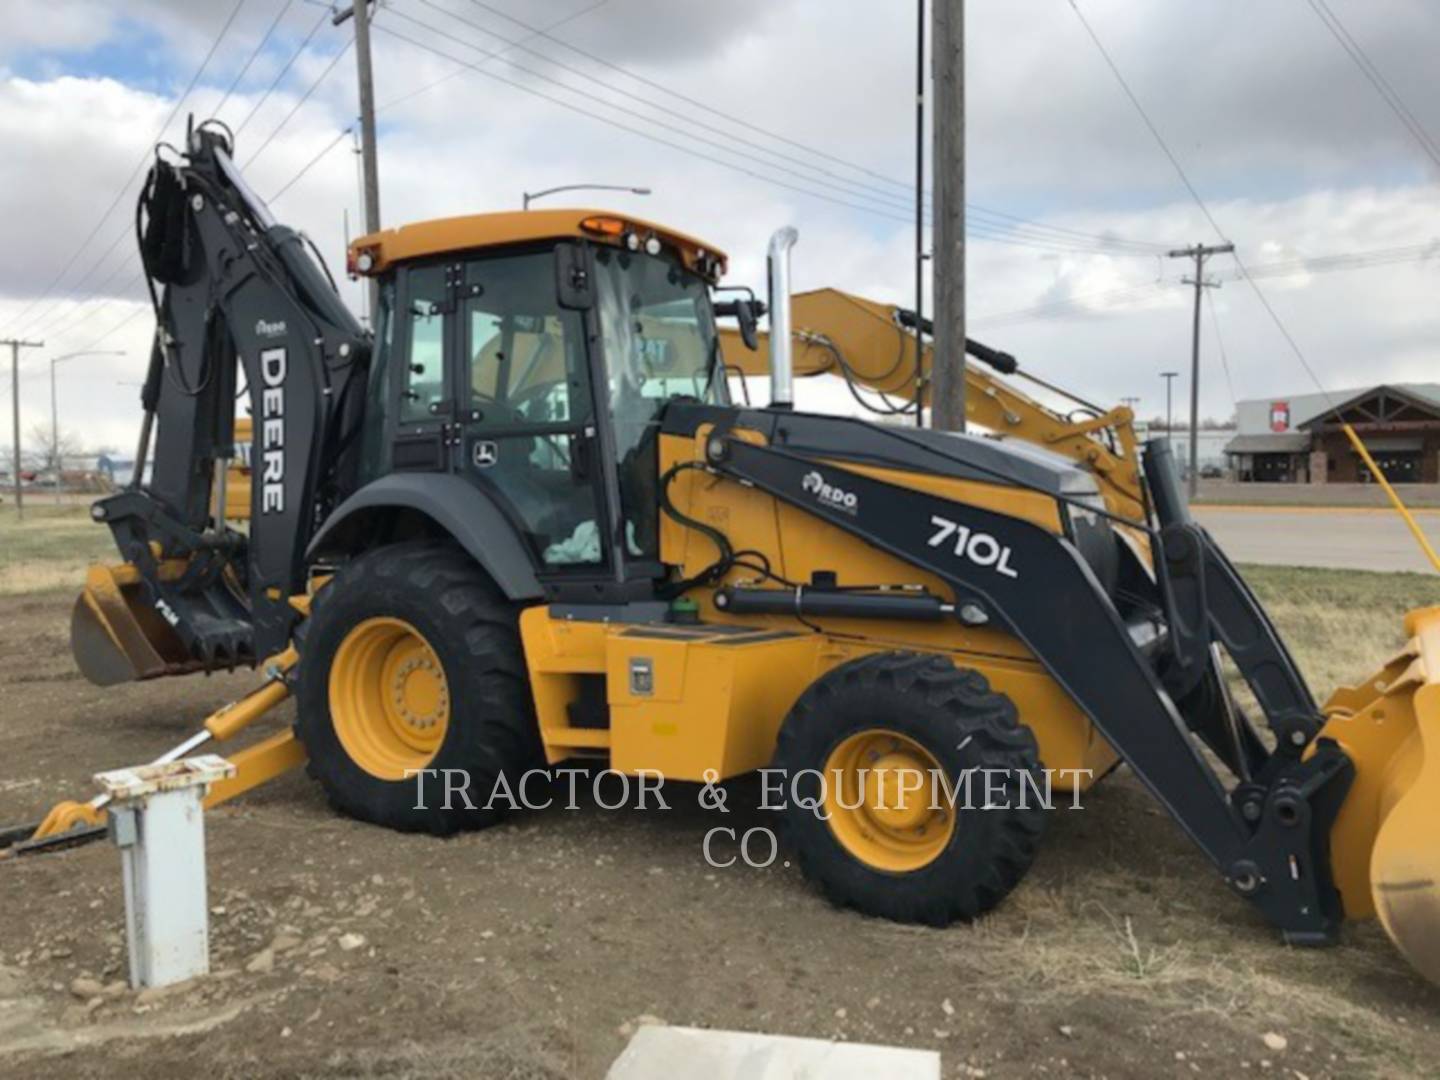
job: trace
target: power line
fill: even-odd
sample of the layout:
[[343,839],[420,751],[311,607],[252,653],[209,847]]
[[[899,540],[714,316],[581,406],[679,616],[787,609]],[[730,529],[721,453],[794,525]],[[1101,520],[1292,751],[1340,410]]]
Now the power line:
[[136,167],[117,192],[114,198],[90,232],[70,256],[39,297],[29,303],[16,317],[15,322],[25,318],[34,308],[49,298],[84,250],[88,246],[120,204],[130,186],[142,173],[149,161],[155,145],[160,142],[169,126],[178,114],[183,104],[195,87],[247,0],[238,0],[235,4],[180,97],[150,142]]
[[[759,180],[778,187],[874,215],[908,223],[910,219],[867,205],[854,203],[798,186],[755,171],[747,167],[706,153],[588,110],[570,102],[484,69],[471,61],[457,57],[434,46],[409,37],[377,20],[374,29],[471,70],[485,77],[615,128]],[[389,9],[387,16],[400,16],[438,34],[444,32]],[[461,42],[468,47],[480,51],[476,46]]]
[[[740,117],[725,112],[658,82],[645,77],[548,33],[541,33],[543,37],[567,50],[591,61],[727,121],[815,156],[849,168],[896,187],[909,194],[910,186],[908,182],[899,180],[764,128]],[[513,24],[533,30],[520,20],[480,0],[471,0],[475,5]]]
[[[466,69],[458,68],[441,77],[376,107],[377,114],[423,94],[465,73]],[[527,41],[537,37],[548,36],[548,32],[578,19],[607,4],[610,0],[595,0],[597,1],[564,17],[549,26],[535,32],[523,40]],[[502,49],[493,54],[498,57],[502,57],[510,50]]]
[[[906,209],[913,205],[913,200],[863,181],[851,180],[821,166],[811,164],[803,159],[737,136],[733,133],[613,84],[603,81],[580,68],[567,64],[521,42],[511,40],[430,0],[415,0],[423,5],[503,43],[512,49],[526,53],[544,62],[614,93],[743,146],[749,147],[833,179],[848,187],[840,189],[855,197],[870,198]],[[507,19],[537,35],[540,29],[516,19]],[[537,73],[512,63],[517,69],[545,78]],[[495,10],[481,4],[485,10]]]
[[[247,169],[291,121],[323,81],[331,72],[349,47],[349,42],[332,57],[329,64],[311,84],[301,97],[245,164]],[[110,245],[72,287],[72,291],[96,272],[105,259],[128,237],[133,233],[128,222]],[[39,318],[48,327],[55,325],[68,314],[59,310],[61,301],[57,300]],[[101,310],[113,303],[116,298],[112,297],[103,301],[99,308],[79,319],[62,333],[72,332],[74,327],[87,321]],[[132,265],[134,260],[134,251],[115,267],[105,281],[111,281],[127,266]],[[303,51],[313,34],[313,27],[312,34],[305,39],[282,70],[281,78],[284,72],[289,70],[295,59]],[[278,84],[279,76],[266,93],[257,103],[249,115],[253,116]],[[139,284],[143,279],[143,274],[137,273],[131,284]],[[302,171],[306,171],[315,163],[313,159]],[[89,301],[81,298],[80,303],[93,301],[93,294]],[[56,313],[60,318],[53,318]],[[37,325],[32,321],[31,326]],[[145,160],[149,160],[148,154]]]
[[339,132],[334,139],[304,165],[295,175],[270,197],[269,202],[273,203],[286,193],[290,188],[308,173],[311,168],[326,156],[344,139],[352,133],[354,129],[353,125]]
[[295,0],[286,0],[270,24],[265,33],[235,77],[227,89],[220,102],[215,108],[212,115],[218,117],[256,60],[261,54],[281,22],[292,6]]
[[1237,406],[1237,399],[1230,366],[1228,362],[1228,357],[1221,332],[1216,305],[1212,294],[1207,292],[1204,295],[1210,315],[1227,388],[1233,411]]
[[[1219,237],[1229,243],[1224,232],[1182,166],[1134,93],[1110,54],[1081,10],[1076,0],[1069,0],[1069,5],[1126,96],[1169,161],[1199,209]],[[1238,252],[1231,252],[1240,273],[1305,371],[1333,408],[1334,403],[1297,341],[1283,322],[1260,286],[1250,275],[1243,260]]]
[[247,160],[241,168],[248,169],[288,124],[333,70],[341,59],[348,51],[353,43],[353,38],[346,41],[345,45],[333,55],[330,61],[306,90],[278,125]]
[[[851,201],[790,182],[683,144],[585,108],[567,100],[482,68],[475,63],[403,33],[377,20],[375,29],[503,84],[604,124],[774,186],[879,217],[909,223],[909,218],[900,216],[901,209],[898,205]],[[611,102],[600,103],[644,123],[651,124],[712,147],[756,162],[764,167],[787,173],[807,182],[821,183],[814,179],[707,139]],[[1098,253],[1096,246],[1081,248],[1056,242],[1038,242],[991,232],[983,234],[1002,242],[1070,253]],[[390,8],[385,17],[399,17],[435,34],[444,35],[445,31]],[[585,93],[579,89],[516,64],[517,69],[573,93]],[[498,55],[472,43],[450,37],[458,43],[488,59]]]
[[329,18],[330,13],[328,7],[319,17],[276,75],[266,90],[239,124],[234,130],[237,139],[281,83],[292,67],[318,32],[322,24]]
[[[904,206],[913,206],[914,200],[909,194],[909,185],[859,164],[790,138],[708,104],[554,36],[548,29],[536,27],[480,0],[470,0],[475,6],[592,62],[719,118],[818,158],[870,176],[905,192]],[[1021,235],[1031,234],[1044,235],[1053,233],[1084,240],[1109,248],[1131,247],[1155,254],[1164,249],[1160,244],[1094,235],[1021,217],[967,202],[967,211],[990,218]],[[608,84],[536,50],[525,48],[526,52],[631,98],[727,137],[846,183],[853,184],[892,200],[898,197],[872,185],[849,180],[831,171],[760,145],[750,140],[740,140],[732,133],[702,123],[694,118]],[[502,41],[503,37],[447,11],[429,0],[417,0]]]
[[[509,65],[519,72],[573,94],[588,96],[591,102],[673,134],[793,177],[805,183],[822,186],[851,199],[858,199],[897,213],[905,213],[912,204],[887,195],[869,195],[818,177],[799,172],[787,166],[750,153],[739,147],[747,144],[724,132],[719,132],[727,141],[718,141],[610,100],[595,97],[588,91],[511,60]],[[490,58],[494,54],[483,47],[457,37],[396,9],[391,9],[388,14],[440,35]],[[426,0],[418,0],[425,5],[472,27],[476,25]],[[607,89],[616,89],[579,71],[579,76]],[[685,117],[687,123],[712,131],[718,130]],[[550,59],[549,62],[570,71],[575,71]],[[636,97],[624,91],[616,91],[627,97]],[[500,78],[493,73],[486,72],[487,77]],[[664,109],[646,101],[648,107]],[[483,27],[475,27],[486,33]]]
[[[316,164],[330,153],[339,142],[354,132],[354,124],[342,130],[283,186],[269,199],[272,203],[278,200]],[[434,88],[465,72],[465,68],[459,68],[442,77],[378,106],[375,110],[377,114]],[[596,0],[596,2],[574,12],[551,25],[550,29],[566,24],[605,5],[610,0]],[[503,55],[506,49],[495,55]]]
[[999,325],[1005,323],[1020,322],[1094,312],[1092,305],[1126,305],[1148,299],[1179,283],[1172,281],[1157,280],[1138,285],[1081,293],[1067,298],[974,317],[971,321],[975,324]]
[[1440,148],[1393,87],[1340,20],[1323,0],[1307,0],[1310,7],[1415,140],[1422,150],[1436,165],[1440,167]]

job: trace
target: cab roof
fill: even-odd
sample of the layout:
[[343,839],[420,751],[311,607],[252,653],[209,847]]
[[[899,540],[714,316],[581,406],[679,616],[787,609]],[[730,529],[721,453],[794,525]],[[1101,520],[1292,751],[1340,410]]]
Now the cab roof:
[[[725,273],[727,255],[701,240],[651,222],[611,211],[592,209],[548,209],[468,215],[413,223],[356,238],[349,246],[348,265],[351,272],[371,277],[403,263],[439,255],[537,242],[577,239],[634,249],[643,248],[652,237],[676,254],[687,268],[713,281]],[[368,266],[361,258],[368,255]]]

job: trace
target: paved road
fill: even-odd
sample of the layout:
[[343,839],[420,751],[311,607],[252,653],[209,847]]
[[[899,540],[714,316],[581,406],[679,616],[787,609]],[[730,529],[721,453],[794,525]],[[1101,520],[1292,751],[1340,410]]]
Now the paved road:
[[[1403,521],[1392,511],[1333,509],[1234,508],[1199,506],[1193,508],[1198,521],[1209,529],[1233,560],[1251,563],[1391,571],[1434,572]],[[1415,515],[1433,545],[1440,551],[1440,513],[1424,512]]]

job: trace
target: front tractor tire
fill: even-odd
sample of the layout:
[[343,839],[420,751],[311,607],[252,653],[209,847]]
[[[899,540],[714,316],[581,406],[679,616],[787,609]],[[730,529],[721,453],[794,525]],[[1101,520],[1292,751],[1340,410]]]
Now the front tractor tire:
[[[524,772],[542,761],[515,610],[468,554],[449,544],[419,540],[376,548],[347,564],[316,594],[301,644],[296,733],[308,752],[308,770],[338,810],[358,819],[395,829],[443,835],[497,823],[508,806],[490,797],[502,772],[513,792]],[[444,770],[451,770],[452,791],[446,807]],[[468,778],[467,801],[457,789]],[[423,798],[418,770],[436,770],[423,776]]]
[[947,658],[888,651],[849,662],[823,675],[801,696],[781,728],[775,761],[791,785],[784,820],[802,872],[835,904],[896,921],[940,926],[975,918],[999,903],[1022,878],[1033,861],[1046,817],[1038,793],[1045,791],[1034,733],[1019,721],[1011,699],[992,690],[979,672],[957,669]]

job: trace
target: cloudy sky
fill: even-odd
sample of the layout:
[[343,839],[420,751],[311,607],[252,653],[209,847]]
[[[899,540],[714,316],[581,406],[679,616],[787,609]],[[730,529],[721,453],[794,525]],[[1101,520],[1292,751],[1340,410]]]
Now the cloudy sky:
[[[384,222],[517,207],[522,191],[581,180],[648,186],[653,196],[587,197],[703,236],[732,255],[732,281],[760,285],[765,238],[785,222],[801,229],[794,270],[799,288],[829,285],[909,305],[912,301],[914,5],[889,0],[383,0],[374,31]],[[336,28],[313,0],[6,0],[0,50],[0,335],[45,339],[21,358],[22,431],[49,417],[49,357],[79,350],[122,350],[126,355],[77,358],[58,367],[61,426],[91,445],[132,446],[150,330],[132,237],[135,188],[158,132],[179,143],[186,114],[218,115],[238,131],[238,158],[279,219],[307,231],[335,265],[360,215],[351,135],[356,97],[349,24]],[[1427,75],[1440,44],[1440,7],[1422,0],[1328,0],[1328,8],[1410,113],[1411,133],[1306,0],[1079,1],[1080,7],[1321,380],[1331,387],[1434,378],[1440,213],[1437,167],[1420,143],[1440,130],[1440,99]],[[1189,370],[1190,292],[1178,283],[1187,267],[1154,252],[1218,239],[1065,0],[970,0],[967,6],[971,335],[1014,352],[1034,371],[1104,402],[1137,395],[1144,415],[1164,410],[1162,369]],[[1308,392],[1313,384],[1231,259],[1216,257],[1204,335],[1202,413],[1224,418],[1236,399]],[[0,429],[9,445],[8,369]],[[812,401],[843,405],[843,395],[811,390]]]

